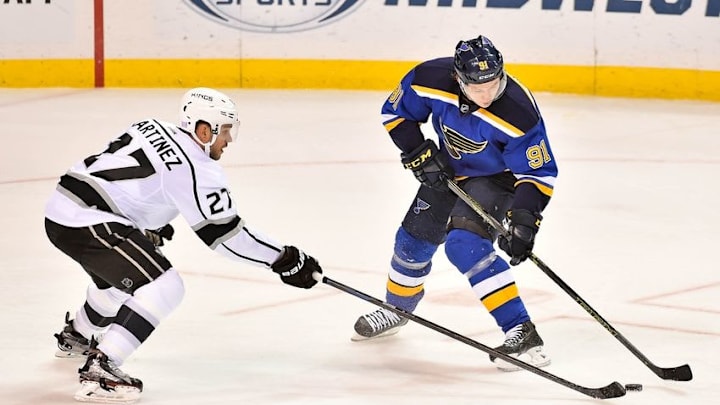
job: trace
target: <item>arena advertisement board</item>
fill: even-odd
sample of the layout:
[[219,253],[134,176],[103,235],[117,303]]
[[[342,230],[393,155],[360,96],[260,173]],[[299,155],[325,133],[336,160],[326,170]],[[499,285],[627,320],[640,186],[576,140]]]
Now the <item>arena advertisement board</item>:
[[[397,0],[366,1],[296,0],[243,0],[242,5],[236,0],[214,1],[186,0],[182,2],[154,2],[155,15],[175,15],[177,24],[152,29],[159,30],[171,41],[159,49],[135,50],[140,57],[148,57],[149,52],[156,51],[172,57],[187,55],[189,49],[173,48],[195,43],[201,45],[195,51],[202,55],[215,49],[244,58],[264,58],[382,60],[416,60],[447,54],[457,40],[482,33],[493,38],[519,63],[540,64],[633,66],[720,70],[720,0],[709,0],[705,5],[689,0],[630,0],[544,1],[537,3],[526,0]],[[231,16],[248,19],[257,15],[254,26],[238,22],[231,24]],[[214,3],[215,9],[198,10],[209,2]],[[219,39],[211,47],[204,41],[210,37]],[[188,32],[185,28],[188,24],[198,28]]]
[[[449,55],[457,41],[483,34],[489,36],[505,54],[508,66],[547,90],[600,94],[720,99],[720,25],[720,0],[381,0],[122,0],[13,0],[0,3],[2,86],[24,86],[39,83],[21,72],[43,71],[42,85],[62,85],[76,68],[44,69],[57,61],[82,65],[99,66],[97,56],[100,52],[107,86],[183,86],[204,80],[216,85],[248,87],[328,88],[384,88],[416,61]],[[651,90],[664,75],[679,81],[687,90]],[[102,37],[97,38],[98,7],[102,7]],[[549,83],[546,72],[564,72]],[[79,85],[92,85],[90,78]],[[710,84],[701,90],[700,82]],[[98,52],[98,41],[104,47]]]
[[366,0],[259,0],[255,1],[227,0],[223,1],[209,0],[184,0],[188,5],[204,17],[223,25],[248,31],[271,33],[287,33],[315,29],[333,23],[350,14]]

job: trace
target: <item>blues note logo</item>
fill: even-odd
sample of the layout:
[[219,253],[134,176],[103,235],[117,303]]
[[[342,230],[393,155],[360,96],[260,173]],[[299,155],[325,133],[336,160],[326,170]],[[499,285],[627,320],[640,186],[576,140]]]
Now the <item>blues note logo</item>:
[[417,197],[415,206],[413,208],[413,212],[416,214],[420,214],[421,212],[430,208],[430,204],[423,200]]
[[470,154],[474,154],[482,152],[487,147],[488,141],[475,141],[466,137],[458,131],[442,123],[442,120],[440,123],[444,135],[443,140],[447,151],[450,156],[455,159],[461,159],[461,153]]
[[242,30],[249,31],[271,33],[282,33],[302,31],[317,28],[334,22],[348,15],[357,9],[366,0],[184,0],[188,5],[203,16],[218,23]]

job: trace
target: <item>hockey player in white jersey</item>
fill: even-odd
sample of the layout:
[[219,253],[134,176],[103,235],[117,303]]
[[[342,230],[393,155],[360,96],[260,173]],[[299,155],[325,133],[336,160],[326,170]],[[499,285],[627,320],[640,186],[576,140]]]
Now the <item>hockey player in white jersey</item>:
[[184,292],[183,281],[172,265],[155,247],[173,235],[169,222],[180,214],[208,247],[232,259],[269,268],[286,284],[307,289],[317,284],[311,274],[322,271],[316,260],[295,247],[283,244],[248,227],[238,214],[223,171],[218,162],[227,146],[237,135],[239,120],[234,102],[227,96],[213,89],[195,87],[182,97],[179,125],[152,119],[144,119],[134,123],[101,152],[81,160],[62,176],[46,207],[45,230],[52,244],[80,264],[93,281],[87,289],[86,300],[73,319],[67,314],[65,328],[57,335],[59,357],[87,356],[85,365],[79,369],[80,388],[74,396],[79,401],[132,403],[138,399],[143,388],[143,383],[118,368],[148,337],[182,300]]

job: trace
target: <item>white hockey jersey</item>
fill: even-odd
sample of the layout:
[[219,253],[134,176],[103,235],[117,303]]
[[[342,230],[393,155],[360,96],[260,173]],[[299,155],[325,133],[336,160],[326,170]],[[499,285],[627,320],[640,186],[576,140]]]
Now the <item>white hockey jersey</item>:
[[181,214],[195,232],[210,248],[231,258],[269,267],[277,258],[283,246],[270,238],[248,229],[237,214],[221,165],[207,155],[191,137],[172,124],[148,118],[133,124],[102,153],[90,156],[76,164],[63,176],[46,206],[46,217],[59,224],[71,227],[82,227],[105,222],[117,222],[144,230],[160,228]]

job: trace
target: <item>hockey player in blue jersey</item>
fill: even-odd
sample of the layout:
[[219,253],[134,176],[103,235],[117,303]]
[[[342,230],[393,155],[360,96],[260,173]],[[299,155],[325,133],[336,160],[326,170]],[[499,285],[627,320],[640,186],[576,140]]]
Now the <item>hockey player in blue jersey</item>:
[[[424,295],[424,282],[431,269],[432,257],[443,242],[448,259],[467,278],[473,291],[505,334],[505,340],[498,350],[538,366],[549,365],[550,359],[543,351],[543,342],[535,328],[520,296],[508,263],[495,252],[493,245],[499,234],[448,188],[447,181],[452,178],[496,219],[509,221],[510,239],[498,239],[498,244],[510,257],[510,265],[518,265],[530,255],[542,218],[541,213],[549,202],[558,170],[548,140],[542,116],[530,91],[505,71],[502,55],[488,38],[481,36],[457,43],[454,56],[430,60],[419,64],[408,73],[382,106],[383,123],[393,142],[401,151],[401,161],[422,184],[397,232],[387,283],[386,301],[412,313]],[[383,308],[357,318],[353,340],[364,340],[395,334],[408,321]],[[429,119],[438,138],[439,148],[432,139],[426,139],[419,126]],[[502,370],[509,371],[520,369],[491,356],[491,360]]]

